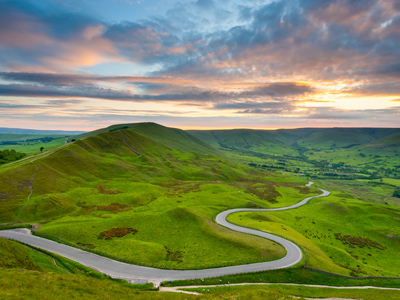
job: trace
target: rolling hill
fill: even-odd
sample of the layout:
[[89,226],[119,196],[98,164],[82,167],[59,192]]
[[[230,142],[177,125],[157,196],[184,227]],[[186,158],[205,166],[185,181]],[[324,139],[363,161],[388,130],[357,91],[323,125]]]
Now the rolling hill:
[[[53,154],[15,167],[0,174],[1,181],[0,185],[1,199],[7,201],[0,207],[0,218],[4,221],[18,221],[14,213],[20,208],[18,203],[24,202],[32,191],[32,198],[43,196],[39,206],[35,207],[34,212],[40,215],[42,210],[49,210],[46,203],[50,201],[61,214],[71,209],[69,202],[65,203],[62,199],[56,200],[49,200],[45,195],[65,192],[76,187],[100,180],[110,180],[116,177],[131,177],[135,181],[149,180],[159,176],[188,179],[224,180],[227,175],[218,174],[211,162],[217,158],[217,150],[200,140],[181,130],[167,128],[156,124],[148,123],[146,124],[135,124],[131,127],[118,130],[109,129],[95,132],[85,139],[85,137],[59,150]],[[186,173],[184,169],[185,163],[191,166],[190,172]],[[187,156],[181,160],[176,159],[180,155]],[[23,220],[32,220],[32,215],[28,218]],[[209,160],[201,158],[209,156]],[[30,207],[32,203],[24,203]],[[192,155],[194,162],[190,162]],[[196,159],[202,162],[196,163]]]
[[223,130],[207,130],[201,131],[193,130],[187,131],[214,146],[222,148],[241,148],[250,149],[262,146],[274,145],[282,147],[292,146],[296,144],[309,148],[321,148],[323,149],[348,147],[354,145],[371,145],[371,143],[381,144],[380,140],[399,139],[400,129],[396,128],[300,128],[298,129],[258,130],[245,129]]
[[[358,135],[362,145],[347,147],[353,139],[347,138],[341,145],[338,141],[344,129],[311,129],[264,131],[234,130],[230,131],[187,132],[150,123],[116,125],[75,137],[76,141],[42,154],[0,167],[0,223],[34,223],[38,235],[57,240],[137,264],[162,268],[183,269],[225,266],[275,259],[283,254],[283,249],[270,241],[231,231],[214,223],[212,218],[218,213],[229,208],[247,207],[252,208],[273,208],[291,205],[309,196],[321,193],[314,187],[303,187],[308,180],[302,176],[294,176],[283,170],[291,157],[299,164],[309,163],[306,155],[330,155],[354,150],[361,159],[358,149],[380,140],[391,144],[397,130],[356,130],[353,136]],[[398,232],[391,229],[397,220],[397,208],[374,210],[361,199],[355,197],[360,190],[338,191],[342,189],[331,184],[334,194],[328,199],[313,201],[309,206],[281,216],[256,214],[236,216],[236,221],[289,236],[304,247],[309,255],[308,266],[344,275],[361,274],[397,275],[396,264],[382,257],[378,263],[376,252],[394,253],[399,245],[397,239],[388,239],[382,232],[398,237]],[[353,233],[356,240],[367,237],[384,245],[388,249],[370,251],[371,257],[361,249],[354,255],[362,257],[369,266],[361,266],[357,258],[344,250],[342,244],[332,233],[339,233],[343,236]],[[277,172],[268,171],[263,167],[252,167],[238,162],[244,158],[251,160],[257,158],[260,164],[274,163],[281,164]],[[340,219],[333,221],[328,217],[341,208],[348,216],[351,226],[343,227]],[[332,141],[344,147],[317,151],[298,145],[303,141],[318,147],[331,147]],[[373,221],[379,228],[357,225],[356,217]],[[307,228],[314,228],[313,236],[308,233]],[[318,220],[331,220],[321,225]],[[266,156],[253,156],[263,152]],[[321,181],[321,185],[329,184]]]
[[[274,186],[266,182],[266,173],[223,158],[218,150],[186,132],[152,123],[139,123],[108,128],[83,136],[77,137],[77,141],[65,145],[51,152],[10,165],[4,165],[0,171],[0,223],[36,223],[38,227],[37,234],[61,238],[69,243],[91,247],[97,251],[146,265],[175,268],[191,268],[234,264],[271,259],[282,255],[283,248],[269,241],[243,234],[236,234],[211,222],[214,214],[229,207],[270,207],[271,199],[280,195],[276,192],[256,199],[252,194],[256,189],[260,195],[267,189],[274,190]],[[119,228],[133,228],[138,231],[121,239],[106,240],[98,238],[103,232],[112,232]],[[290,185],[296,198],[302,197],[305,180],[295,179],[290,183],[277,182],[276,185]],[[316,191],[307,189],[311,194]]]

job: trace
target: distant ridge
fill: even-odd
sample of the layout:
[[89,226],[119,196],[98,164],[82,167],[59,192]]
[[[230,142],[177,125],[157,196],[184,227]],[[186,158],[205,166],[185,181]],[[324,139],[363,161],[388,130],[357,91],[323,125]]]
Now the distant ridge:
[[394,147],[400,145],[400,128],[299,128],[297,129],[261,130],[243,129],[221,130],[188,130],[187,132],[197,137],[207,143],[217,148],[233,148],[254,149],[261,146],[272,146],[285,148],[289,146],[298,145],[303,147],[327,149],[332,148],[349,148],[357,145],[380,148],[385,147]]
[[18,134],[39,135],[77,135],[85,133],[85,131],[73,131],[53,130],[42,130],[30,129],[12,128],[0,127],[0,133],[7,134]]

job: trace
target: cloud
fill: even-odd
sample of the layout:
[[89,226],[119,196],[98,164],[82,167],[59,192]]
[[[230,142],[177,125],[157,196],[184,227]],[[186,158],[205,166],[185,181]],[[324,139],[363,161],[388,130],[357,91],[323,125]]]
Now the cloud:
[[110,41],[102,37],[105,26],[102,22],[89,16],[72,12],[66,12],[54,7],[51,14],[27,1],[17,0],[13,1],[1,1],[0,6],[0,45],[3,49],[0,54],[0,64],[9,69],[33,69],[38,68],[50,70],[59,70],[72,69],[84,66],[89,66],[108,61],[121,61],[122,59]]
[[28,109],[36,108],[38,107],[34,105],[18,104],[8,103],[0,102],[0,107],[3,111],[7,109],[10,110]]
[[65,87],[61,88],[45,86],[32,85],[10,84],[2,84],[0,87],[0,94],[4,96],[25,97],[36,97],[40,98],[59,97],[78,97],[91,98],[115,100],[134,100],[135,98],[131,92],[127,91],[115,90],[110,88],[106,88],[94,86]]
[[[392,127],[397,127],[394,125],[399,124],[395,121],[400,111],[400,107],[395,107],[384,109],[377,109],[355,110],[349,110],[339,109],[332,107],[315,107],[310,110],[307,114],[307,119],[326,120],[353,120],[361,122],[359,127],[371,127],[378,126],[375,124],[381,123],[385,123],[385,121],[390,120],[394,123],[386,123]],[[368,126],[368,120],[372,123]]]
[[87,74],[46,73],[30,72],[0,72],[0,78],[6,81],[25,82],[43,85],[60,85],[69,86],[90,85],[98,83],[111,82],[127,82],[143,84],[147,83],[162,84],[160,83],[181,84],[187,84],[186,80],[178,78],[164,77],[155,77],[133,76],[106,76]]
[[[135,93],[129,90],[116,89],[103,86],[93,83],[106,81],[109,79],[116,80],[121,80],[134,79],[127,77],[108,77],[94,76],[96,77],[78,75],[76,78],[72,75],[63,74],[57,75],[34,73],[0,73],[0,77],[9,81],[13,80],[19,82],[29,82],[32,84],[19,84],[15,83],[7,84],[0,84],[0,94],[5,96],[22,97],[57,97],[90,98],[138,102],[149,101],[186,102],[211,103],[215,103],[223,101],[236,101],[240,100],[255,101],[266,99],[280,100],[312,93],[316,90],[308,85],[293,82],[260,84],[254,87],[247,87],[240,91],[224,91],[212,89],[208,89],[187,85],[177,86],[174,82],[170,83],[166,82],[162,83],[153,82],[133,81],[134,86],[142,89],[144,93]],[[136,78],[140,81],[144,78]]]
[[177,74],[193,77],[221,76],[226,77],[280,77],[303,76],[309,79],[327,79],[376,77],[380,73],[385,72],[380,66],[387,65],[386,73],[397,74],[397,70],[389,66],[399,64],[400,16],[396,2],[372,0],[358,1],[343,0],[277,1],[256,1],[249,4],[230,0],[226,5],[210,0],[200,0],[176,5],[165,15],[135,22],[129,21],[109,24],[85,14],[58,9],[52,14],[25,1],[4,1],[0,10],[0,29],[0,43],[6,50],[0,53],[0,60],[9,69],[17,68],[21,70],[39,68],[55,71],[64,71],[111,61],[128,61],[156,67],[153,76]]
[[[152,102],[191,107],[204,113],[233,114],[241,118],[288,118],[310,122],[327,120],[332,122],[373,119],[383,123],[383,116],[388,116],[387,121],[394,120],[395,109],[389,109],[387,114],[383,111],[356,111],[341,110],[334,107],[335,100],[351,96],[368,97],[374,96],[399,98],[400,90],[399,82],[400,66],[400,6],[397,0],[311,0],[303,1],[281,0],[230,1],[195,0],[178,3],[164,15],[145,19],[116,22],[106,21],[87,12],[75,10],[69,6],[57,6],[51,1],[40,2],[24,0],[2,0],[0,6],[0,97],[41,99],[41,106],[51,109],[58,105],[69,110],[74,106],[81,109],[92,99],[99,99],[137,103]],[[115,68],[108,69],[101,63],[130,62],[124,73],[138,76],[119,76]],[[309,107],[314,102],[332,100],[332,108]],[[11,109],[13,103],[1,104]],[[16,109],[25,103],[15,104]]]
[[367,97],[376,96],[394,96],[396,97],[400,95],[400,82],[396,81],[395,82],[375,83],[367,84],[369,83],[365,84],[359,86],[344,90],[344,92],[352,94],[359,96],[369,96]]
[[[188,116],[184,114],[176,115],[167,114],[157,110],[153,111],[133,111],[128,112],[115,110],[110,114],[106,110],[98,109],[94,109],[91,111],[70,111],[70,113],[61,115],[56,113],[55,111],[44,114],[21,114],[20,112],[8,113],[0,112],[0,124],[7,124],[8,127],[15,125],[28,126],[38,128],[58,128],[81,129],[92,130],[114,124],[138,122],[156,122],[167,126],[171,126],[181,128],[208,128],[210,123],[215,128],[273,128],[318,127],[395,127],[398,121],[399,108],[393,108],[386,110],[344,111],[338,110],[334,108],[316,108],[313,115],[309,116],[307,113],[291,116],[254,114],[249,117],[244,114],[238,114],[234,116]],[[323,115],[330,114],[329,119],[325,119]]]

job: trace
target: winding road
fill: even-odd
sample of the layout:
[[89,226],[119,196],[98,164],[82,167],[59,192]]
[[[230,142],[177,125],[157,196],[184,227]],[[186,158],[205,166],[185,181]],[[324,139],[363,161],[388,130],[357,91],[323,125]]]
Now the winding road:
[[[242,273],[246,273],[284,268],[292,266],[300,262],[303,256],[301,249],[294,243],[281,237],[264,232],[235,225],[228,222],[226,218],[229,214],[239,212],[256,212],[279,211],[298,208],[314,198],[328,196],[330,192],[320,189],[323,193],[315,196],[309,197],[296,204],[287,207],[268,209],[252,209],[242,208],[226,210],[217,215],[215,221],[219,224],[232,230],[254,235],[268,239],[280,244],[286,249],[286,256],[278,260],[259,263],[209,269],[195,270],[175,270],[159,269],[129,264],[120,262],[107,258],[76,248],[32,235],[29,229],[16,229],[0,231],[0,237],[16,240],[57,254],[78,262],[88,267],[115,278],[127,279],[129,282],[140,283],[153,282],[157,287],[161,281],[171,280],[194,279],[221,276]],[[308,186],[312,184],[311,181]]]

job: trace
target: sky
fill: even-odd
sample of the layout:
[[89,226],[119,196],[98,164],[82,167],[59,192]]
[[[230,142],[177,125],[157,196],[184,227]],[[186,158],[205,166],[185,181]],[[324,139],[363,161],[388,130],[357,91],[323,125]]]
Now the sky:
[[43,129],[91,130],[119,123],[156,122],[163,125],[185,129],[209,129],[250,128],[265,129],[311,127],[400,127],[400,1],[392,0],[129,0],[0,0],[0,127]]

